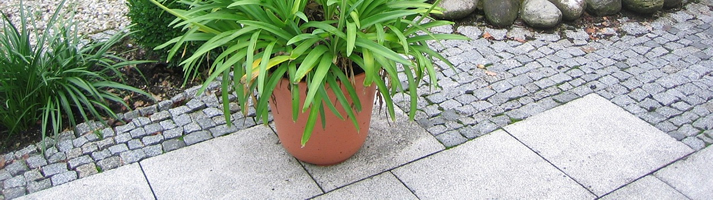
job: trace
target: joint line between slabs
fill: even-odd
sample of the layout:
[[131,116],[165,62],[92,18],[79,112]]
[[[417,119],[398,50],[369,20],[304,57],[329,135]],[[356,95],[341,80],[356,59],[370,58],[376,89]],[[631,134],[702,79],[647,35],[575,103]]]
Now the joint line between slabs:
[[647,176],[651,176],[662,182],[666,185],[685,197],[689,199],[693,199],[681,191],[677,188],[665,181],[655,175],[655,173],[676,163],[682,160],[688,159],[690,156],[696,153],[696,151],[689,153],[658,168],[634,180],[602,196],[605,196],[610,194],[611,193],[632,184],[637,181]]
[[147,177],[142,165],[140,162],[137,162],[137,163],[139,166],[142,172],[142,174],[149,187],[149,189],[150,189],[154,199],[158,199],[152,186],[150,182]]
[[405,187],[418,199],[420,200],[421,198],[416,194],[415,190],[412,189],[397,176],[390,170],[389,171],[385,171],[391,174],[393,176]]
[[665,181],[654,175],[653,176],[653,171],[651,175],[652,176],[658,180],[662,182],[669,187],[683,196],[689,199],[694,199],[690,197],[686,194],[681,191],[677,188]]
[[504,129],[500,129],[505,132],[511,137],[527,148],[534,153],[539,157],[544,160],[552,166],[572,180],[586,190],[596,197],[596,199],[601,198],[588,188],[586,187],[581,183],[575,179],[570,175],[555,165],[550,161],[544,157],[539,153],[524,143],[516,137],[514,136],[508,131]]
[[326,194],[325,190],[323,188],[310,172],[309,172],[305,166],[306,165],[297,159],[298,158],[293,157],[294,160],[297,161],[298,165],[300,165],[304,171],[310,178],[315,183],[322,193],[322,194],[316,196],[318,196]]

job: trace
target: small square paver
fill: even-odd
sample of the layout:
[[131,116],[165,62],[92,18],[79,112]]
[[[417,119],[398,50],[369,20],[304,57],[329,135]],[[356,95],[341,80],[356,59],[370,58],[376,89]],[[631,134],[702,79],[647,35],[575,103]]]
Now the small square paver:
[[656,199],[665,200],[688,199],[688,198],[665,183],[653,176],[649,175],[644,177],[605,196],[600,199],[605,200],[628,199]]
[[115,169],[110,170],[44,190],[24,196],[19,199],[85,199],[154,199],[152,192],[138,164],[132,164]]
[[314,199],[316,200],[337,199],[415,199],[419,199],[390,172],[386,172],[379,175],[358,182],[325,194]]
[[157,199],[304,199],[316,196],[322,193],[317,184],[313,181],[296,160],[286,152],[279,143],[276,134],[267,126],[256,126],[239,132],[186,147],[144,160],[140,163]]
[[356,154],[344,162],[331,166],[318,166],[309,164],[305,164],[305,168],[312,176],[317,183],[327,192],[377,174],[381,173],[385,171],[445,149],[445,147],[440,143],[424,129],[415,122],[408,120],[408,116],[403,113],[400,109],[395,108],[396,120],[395,122],[386,117],[384,112],[379,112],[376,105],[372,114],[372,120],[366,142]]
[[562,199],[593,199],[595,196],[542,158],[502,130],[482,136],[464,144],[444,151],[393,170],[394,175],[398,178],[421,199]]
[[591,94],[579,99],[534,116],[504,128],[508,132],[556,166],[599,197],[652,172],[692,152],[692,149],[605,99],[595,94]]
[[713,169],[713,147],[710,146],[695,153],[684,159],[678,161],[658,171],[653,175],[661,180],[692,199],[713,199]]

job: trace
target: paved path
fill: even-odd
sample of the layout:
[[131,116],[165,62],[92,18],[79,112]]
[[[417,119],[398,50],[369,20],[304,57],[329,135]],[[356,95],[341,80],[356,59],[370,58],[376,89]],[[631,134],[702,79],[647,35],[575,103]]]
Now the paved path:
[[[708,0],[698,4],[688,4],[685,9],[659,18],[652,22],[640,22],[621,19],[621,32],[617,33],[611,28],[602,29],[591,35],[582,29],[566,30],[555,33],[538,33],[515,27],[510,30],[502,30],[467,26],[438,28],[440,32],[455,32],[473,37],[471,42],[448,41],[433,46],[440,49],[456,67],[454,71],[446,68],[439,75],[439,83],[442,89],[429,90],[427,86],[420,87],[417,121],[447,146],[454,146],[512,123],[591,93],[596,93],[675,138],[698,150],[713,143],[713,62],[711,58],[713,54],[713,1]],[[408,101],[401,102],[401,108],[408,109]],[[494,39],[486,39],[482,37],[486,33]],[[480,69],[477,65],[484,65],[486,69]]]
[[25,196],[20,199],[85,199],[108,198],[133,199],[216,199],[273,198],[303,199],[315,197],[319,199],[383,198],[460,199],[480,198],[519,199],[633,199],[713,199],[713,146],[697,152],[595,93],[584,97],[536,115],[455,147],[447,149],[423,129],[413,122],[403,121],[387,124],[384,116],[377,116],[365,147],[347,162],[327,168],[301,163],[285,152],[278,142],[275,132],[269,126],[257,126],[151,158],[132,164]]
[[[572,195],[576,198],[604,197],[618,199],[632,195],[646,195],[711,199],[712,175],[713,112],[713,0],[703,0],[686,5],[682,10],[666,14],[651,22],[640,22],[621,19],[621,30],[603,28],[592,34],[575,28],[553,33],[532,32],[515,26],[508,31],[477,26],[437,27],[437,32],[455,32],[472,37],[473,41],[444,41],[443,46],[434,44],[456,67],[442,70],[438,76],[441,88],[432,90],[426,85],[419,87],[421,95],[415,122],[400,121],[391,126],[382,119],[373,122],[370,140],[358,155],[343,164],[327,168],[301,164],[286,154],[277,143],[272,130],[253,118],[253,111],[244,116],[233,103],[230,108],[234,126],[227,127],[220,100],[211,93],[195,97],[197,88],[152,106],[122,114],[131,123],[113,128],[90,122],[81,124],[57,137],[2,156],[6,165],[0,171],[2,197],[9,199],[31,193],[30,198],[52,195],[75,197],[80,194],[96,192],[93,197],[153,198],[270,196],[287,194],[292,198],[340,198],[346,195],[366,196],[380,194],[422,198],[467,195],[466,189],[483,197],[568,197],[546,195]],[[401,109],[408,109],[408,102],[399,95],[395,98]],[[44,153],[38,150],[43,143],[49,147]],[[351,169],[358,169],[356,173],[344,173]]]

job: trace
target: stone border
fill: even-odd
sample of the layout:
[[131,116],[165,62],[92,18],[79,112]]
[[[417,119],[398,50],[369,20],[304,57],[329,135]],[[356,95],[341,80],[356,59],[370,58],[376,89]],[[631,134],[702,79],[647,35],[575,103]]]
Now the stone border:
[[[187,146],[254,126],[262,123],[254,118],[255,114],[253,109],[249,109],[246,116],[241,112],[237,103],[230,103],[231,118],[232,126],[228,126],[222,112],[222,101],[217,93],[220,85],[217,81],[209,85],[204,94],[196,95],[202,85],[190,88],[168,100],[162,101],[150,106],[119,114],[119,118],[125,119],[128,123],[114,127],[107,127],[102,123],[91,121],[79,124],[73,130],[63,132],[56,136],[44,139],[46,150],[42,153],[40,148],[43,142],[30,145],[20,150],[4,154],[1,158],[5,160],[6,166],[0,170],[0,181],[3,197],[9,199],[35,192],[105,171],[133,163]],[[230,100],[236,100],[233,95]]]

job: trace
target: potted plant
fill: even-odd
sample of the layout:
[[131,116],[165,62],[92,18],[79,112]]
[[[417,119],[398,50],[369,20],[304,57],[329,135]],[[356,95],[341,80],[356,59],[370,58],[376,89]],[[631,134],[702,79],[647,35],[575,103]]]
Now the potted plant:
[[[242,110],[246,111],[249,105],[255,107],[257,117],[264,122],[268,121],[269,104],[272,110],[278,135],[284,147],[297,158],[306,162],[321,165],[335,164],[347,159],[361,147],[366,138],[376,92],[393,120],[394,114],[394,105],[391,97],[405,87],[411,100],[409,116],[413,120],[417,103],[417,85],[426,76],[432,86],[436,85],[436,68],[431,61],[435,58],[451,65],[449,61],[427,46],[427,41],[436,41],[446,39],[468,39],[462,35],[430,33],[429,28],[453,23],[431,19],[430,14],[441,13],[440,8],[420,0],[220,0],[186,1],[190,6],[189,10],[168,9],[155,0],[150,0],[178,18],[172,25],[183,28],[186,32],[183,36],[172,39],[159,48],[174,45],[169,52],[170,59],[186,41],[201,41],[205,42],[196,52],[181,63],[186,73],[194,74],[201,56],[217,48],[221,52],[213,62],[204,88],[212,81],[220,79],[226,119],[230,122],[228,108],[229,94],[234,93]],[[399,74],[405,75],[404,86],[399,79]],[[342,149],[328,149],[323,145],[335,146]]]

